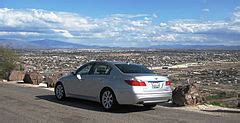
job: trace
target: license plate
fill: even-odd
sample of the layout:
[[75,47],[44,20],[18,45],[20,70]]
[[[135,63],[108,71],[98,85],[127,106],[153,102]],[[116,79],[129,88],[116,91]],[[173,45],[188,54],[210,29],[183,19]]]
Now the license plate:
[[160,82],[158,83],[152,83],[152,88],[155,89],[160,88]]

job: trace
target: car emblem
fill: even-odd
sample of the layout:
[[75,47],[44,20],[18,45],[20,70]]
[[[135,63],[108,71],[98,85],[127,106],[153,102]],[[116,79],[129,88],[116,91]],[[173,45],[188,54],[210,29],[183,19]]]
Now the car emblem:
[[156,81],[158,78],[155,78]]

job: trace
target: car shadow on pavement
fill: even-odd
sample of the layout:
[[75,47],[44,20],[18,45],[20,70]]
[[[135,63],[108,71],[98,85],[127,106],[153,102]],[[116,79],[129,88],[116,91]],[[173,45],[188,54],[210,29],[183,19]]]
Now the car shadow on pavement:
[[165,102],[167,103],[160,103],[157,105],[164,107],[180,107],[182,106],[178,106],[172,103]]
[[226,113],[240,113],[240,111],[232,110],[227,110],[223,109],[225,110],[221,109],[216,109],[218,110],[200,110],[202,111],[209,112],[213,112]]
[[[77,108],[85,109],[90,110],[102,112],[105,112],[101,105],[99,103],[91,101],[74,98],[71,98],[69,97],[62,101],[56,99],[54,95],[42,95],[40,96],[36,96],[37,99],[41,99],[56,103],[60,104]],[[115,110],[111,112],[114,113],[123,113],[138,112],[145,111],[154,110],[154,108],[152,109],[145,107],[144,107],[140,105],[121,105]]]

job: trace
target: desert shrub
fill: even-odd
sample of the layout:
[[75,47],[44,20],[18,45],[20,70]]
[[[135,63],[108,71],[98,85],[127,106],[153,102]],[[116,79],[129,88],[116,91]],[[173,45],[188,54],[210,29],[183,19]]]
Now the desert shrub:
[[225,107],[225,104],[221,102],[213,101],[215,102],[209,102],[209,104],[217,106]]
[[18,56],[17,55],[14,51],[9,48],[4,47],[0,47],[0,79],[7,79],[9,74],[11,71],[12,70],[16,67],[16,61],[18,60]]

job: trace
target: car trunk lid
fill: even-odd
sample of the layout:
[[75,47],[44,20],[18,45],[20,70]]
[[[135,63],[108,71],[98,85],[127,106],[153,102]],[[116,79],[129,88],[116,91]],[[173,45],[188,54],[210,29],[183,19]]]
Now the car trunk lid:
[[168,85],[166,85],[166,81],[167,81],[169,80],[165,77],[157,75],[139,75],[134,77],[136,78],[134,79],[145,82],[146,85],[147,86],[143,87],[143,91],[148,92],[156,92],[161,90],[165,90]]

